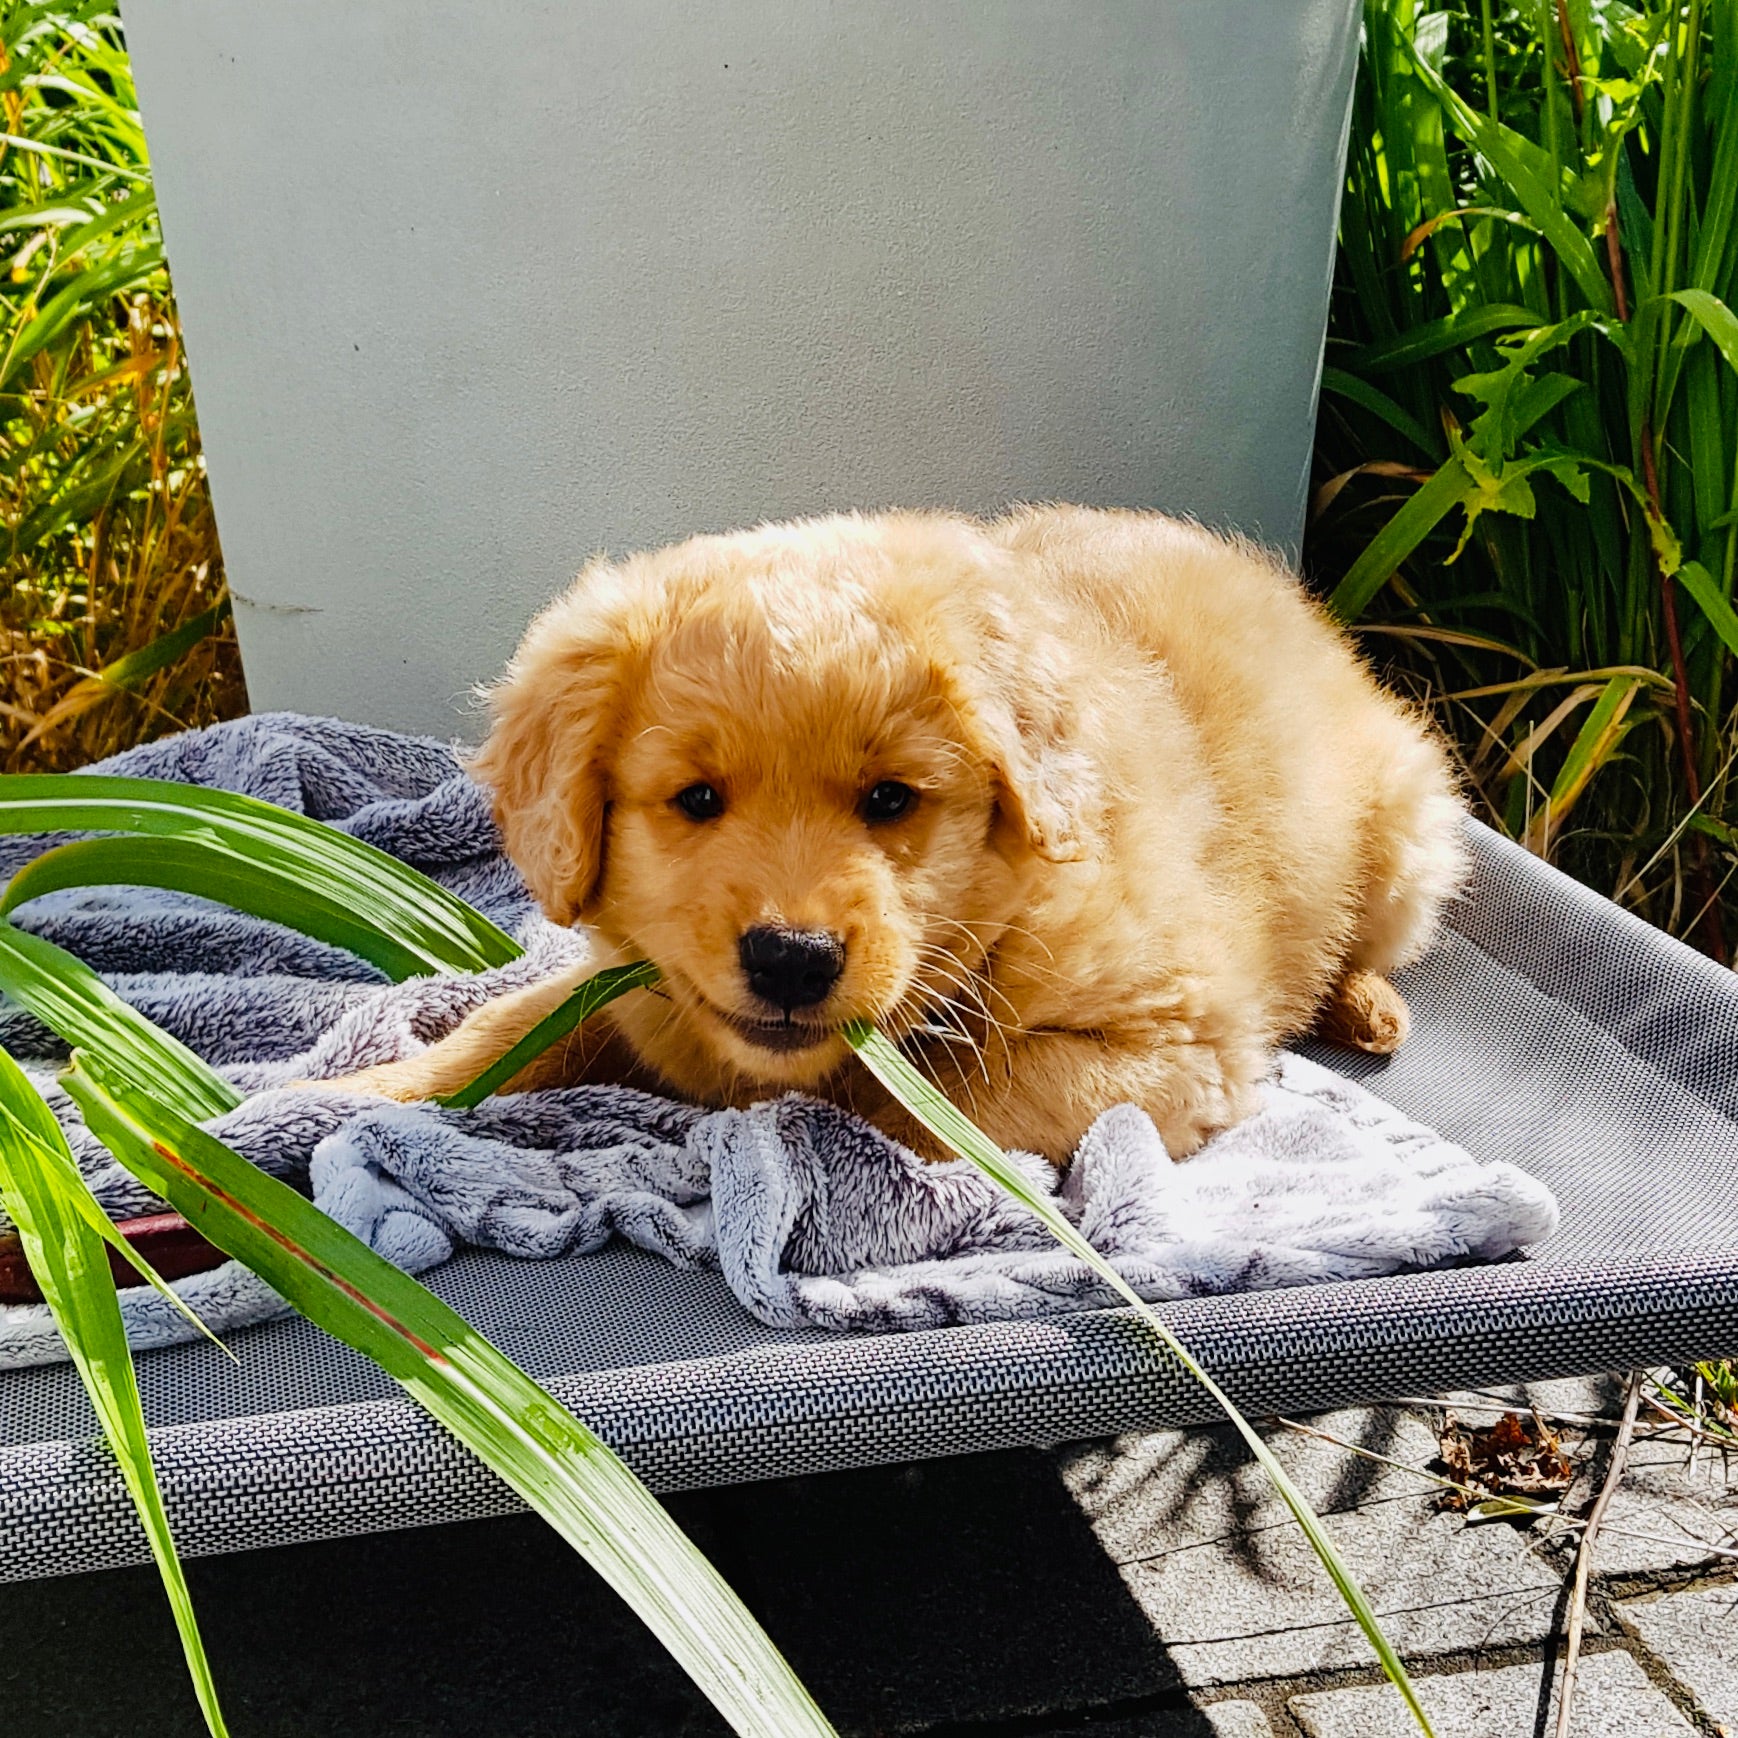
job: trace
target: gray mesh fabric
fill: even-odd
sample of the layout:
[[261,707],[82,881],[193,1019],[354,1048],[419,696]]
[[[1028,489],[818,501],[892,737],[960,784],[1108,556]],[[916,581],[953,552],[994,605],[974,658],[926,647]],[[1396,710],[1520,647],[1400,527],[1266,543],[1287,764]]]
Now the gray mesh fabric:
[[[1561,1231],[1525,1261],[1171,1305],[1166,1316],[1244,1408],[1259,1413],[1732,1352],[1738,1330],[1738,979],[1475,826],[1476,878],[1441,942],[1404,982],[1416,1018],[1410,1043],[1390,1061],[1320,1054],[1480,1155],[1506,1158],[1545,1178],[1565,1208]],[[1213,1409],[1124,1311],[901,1335],[852,1337],[764,1328],[741,1311],[715,1275],[685,1272],[628,1248],[537,1265],[472,1253],[430,1276],[437,1289],[664,1490],[1071,1438],[1210,1417]],[[232,1335],[239,1365],[200,1345],[142,1355],[138,1370],[169,1510],[183,1551],[211,1553],[506,1512],[518,1501],[368,1364],[296,1320]],[[144,1545],[70,1366],[0,1375],[0,1579],[18,1579],[146,1560]]]

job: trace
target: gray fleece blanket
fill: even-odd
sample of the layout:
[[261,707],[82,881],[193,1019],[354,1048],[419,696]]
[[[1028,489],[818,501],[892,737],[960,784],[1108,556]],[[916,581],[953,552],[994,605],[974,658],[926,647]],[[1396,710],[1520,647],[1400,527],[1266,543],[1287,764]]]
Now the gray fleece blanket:
[[[488,998],[587,955],[586,936],[548,924],[501,853],[484,797],[445,745],[329,720],[264,714],[144,746],[105,762],[100,770],[239,790],[323,819],[413,864],[475,904],[525,945],[525,957],[489,974],[388,983],[376,969],[337,949],[187,896],[147,889],[69,890],[22,907],[17,921],[82,956],[121,994],[251,1095],[209,1128],[261,1167],[293,1183],[375,1249],[410,1271],[427,1270],[466,1245],[528,1259],[584,1255],[616,1235],[681,1265],[716,1268],[747,1310],[768,1324],[847,1330],[911,1329],[1099,1307],[1115,1301],[1039,1224],[964,1163],[929,1165],[833,1106],[794,1095],[720,1112],[616,1087],[571,1088],[501,1097],[464,1112],[284,1086],[400,1057],[437,1039]],[[1540,1184],[1508,1164],[1480,1162],[1332,1071],[1290,1053],[1279,1057],[1261,1111],[1181,1166],[1169,1160],[1148,1117],[1130,1105],[1106,1107],[1061,1179],[1039,1158],[1015,1155],[1142,1295],[1153,1300],[1344,1279],[1508,1254],[1554,1229],[1556,1205]],[[97,1195],[117,1219],[160,1207],[91,1137],[53,1078],[65,1049],[24,1011],[0,1004],[0,1037],[52,1104]],[[238,1327],[286,1313],[280,1298],[237,1263],[176,1284],[214,1330]],[[49,1362],[65,1355],[44,1306],[0,1308],[0,1369]],[[141,1348],[187,1339],[193,1330],[152,1291],[122,1294],[129,1336]],[[0,877],[51,841],[0,837]]]

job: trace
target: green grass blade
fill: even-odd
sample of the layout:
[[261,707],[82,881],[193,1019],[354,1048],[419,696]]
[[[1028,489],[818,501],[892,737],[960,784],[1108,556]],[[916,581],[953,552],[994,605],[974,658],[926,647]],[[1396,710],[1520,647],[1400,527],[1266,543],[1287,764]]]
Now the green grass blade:
[[863,1063],[890,1093],[952,1150],[972,1163],[1037,1217],[1064,1248],[1088,1266],[1139,1314],[1160,1340],[1216,1402],[1243,1437],[1305,1533],[1341,1597],[1374,1647],[1390,1680],[1397,1686],[1423,1733],[1430,1734],[1430,1726],[1401,1660],[1384,1634],[1371,1605],[1304,1496],[1239,1410],[1150,1305],[1143,1301],[1057,1207],[1054,1201],[1034,1188],[1003,1152],[907,1060],[890,1038],[869,1024],[855,1021],[844,1032]]
[[1363,375],[1405,368],[1451,350],[1459,349],[1497,332],[1540,327],[1546,323],[1537,311],[1516,304],[1475,305],[1458,313],[1430,321],[1388,339],[1361,348],[1347,359],[1347,367]]
[[11,529],[7,544],[10,561],[16,563],[71,524],[86,520],[140,483],[148,473],[149,461],[145,442],[135,435],[112,450],[92,475],[83,476],[73,487],[64,487],[66,474],[45,490],[46,496]]
[[114,178],[105,173],[91,176],[55,190],[51,196],[39,202],[12,205],[0,214],[0,236],[15,231],[86,224],[106,210],[108,194],[115,184]]
[[816,1738],[833,1730],[749,1613],[653,1497],[606,1445],[441,1300],[345,1231],[305,1199],[149,1096],[97,1057],[80,1054],[64,1081],[93,1131],[122,1163],[210,1239],[260,1275],[312,1322],[375,1361],[584,1555],[657,1636],[737,1732],[757,1738]]
[[1687,309],[1718,348],[1731,368],[1738,372],[1738,318],[1720,298],[1705,291],[1691,289],[1674,292],[1661,300],[1677,303]]
[[1467,502],[1476,492],[1476,485],[1458,457],[1451,457],[1406,501],[1363,550],[1332,593],[1328,608],[1343,622],[1357,619],[1402,563],[1451,511]]
[[49,850],[17,872],[0,896],[0,917],[47,893],[70,888],[103,885],[152,886],[196,895],[287,926],[311,937],[339,946],[377,965],[395,981],[428,972],[427,956],[402,945],[396,937],[369,921],[350,905],[309,886],[278,863],[257,861],[221,841],[170,837],[143,841],[123,835],[77,841]]
[[217,631],[231,613],[227,598],[142,646],[104,665],[93,679],[110,688],[129,689],[171,665]]
[[0,369],[0,389],[10,387],[21,369],[76,321],[88,315],[91,305],[140,287],[163,269],[162,249],[156,244],[128,246],[114,257],[81,273],[51,296],[36,315],[17,334]]
[[[65,1209],[79,1215],[91,1231],[187,1320],[191,1326],[234,1362],[235,1354],[217,1338],[196,1311],[170,1286],[109,1217],[84,1182],[50,1112],[34,1092],[31,1097],[44,1114],[32,1120],[42,1153],[67,1185],[61,1195]],[[0,1109],[10,1096],[0,1080]],[[9,1055],[0,1048],[0,1056],[11,1062]],[[56,1132],[52,1139],[47,1132],[52,1126]]]
[[1623,721],[1641,685],[1637,677],[1614,677],[1604,688],[1566,756],[1550,791],[1550,809],[1553,823],[1564,816],[1578,798],[1590,777],[1609,757],[1621,739]]
[[1430,430],[1390,397],[1357,376],[1336,367],[1323,367],[1321,382],[1321,391],[1347,400],[1372,413],[1434,460],[1440,459],[1442,442],[1432,437]]
[[[1415,183],[1416,194],[1406,199],[1409,229],[1419,221],[1457,209],[1461,202],[1454,169],[1448,159],[1442,110],[1431,91],[1421,89],[1415,66],[1441,67],[1446,52],[1449,20],[1447,13],[1428,13],[1395,21],[1385,32],[1389,81],[1397,99],[1392,111],[1383,118],[1383,138],[1392,157],[1390,172],[1400,184]],[[1436,261],[1451,313],[1471,304],[1478,297],[1498,299],[1486,293],[1472,237],[1459,225],[1438,226],[1429,236],[1427,246]],[[1398,244],[1382,265],[1388,270],[1401,251]],[[1374,9],[1366,9],[1367,25]]]
[[147,172],[127,167],[68,148],[10,133],[0,133],[0,142],[11,148],[30,152],[61,161],[71,162],[142,183],[149,179]]
[[81,225],[68,231],[58,239],[63,258],[72,259],[87,254],[96,240],[117,230],[129,229],[138,230],[141,223],[150,226],[149,233],[155,234],[156,202],[154,189],[147,185],[121,201],[102,201]]
[[[1717,516],[1730,497],[1730,471],[1733,455],[1725,438],[1721,406],[1721,374],[1725,366],[1712,346],[1701,344],[1687,358],[1683,372],[1683,402],[1681,450],[1685,446],[1697,528],[1704,537],[1711,528],[1708,522]],[[1688,513],[1680,512],[1680,519],[1687,525],[1691,523]]]
[[[1727,251],[1738,209],[1738,101],[1722,100],[1710,90],[1709,112],[1715,119],[1719,141],[1702,202],[1703,223],[1695,245],[1690,276],[1694,288],[1713,289],[1721,280],[1727,268]],[[1730,80],[1738,46],[1728,34],[1725,55],[1716,55],[1717,70]]]
[[[231,614],[227,597],[218,604],[91,673],[65,692],[35,724],[24,745],[41,737],[57,725],[104,702],[118,692],[132,691],[152,676],[169,667],[218,630]],[[133,461],[123,454],[123,466]]]
[[77,1201],[81,1197],[95,1208],[57,1123],[10,1056],[0,1049],[0,1199],[17,1228],[30,1267],[55,1320],[118,1463],[163,1582],[201,1710],[214,1738],[226,1738],[227,1729],[160,1493],[119,1306],[103,1242]]
[[1723,643],[1734,656],[1738,656],[1738,616],[1712,576],[1699,562],[1687,561],[1679,567],[1675,576],[1688,592]]
[[329,904],[348,906],[353,914],[423,959],[425,972],[471,973],[507,963],[521,954],[520,946],[468,904],[397,859],[324,824],[254,798],[167,781],[78,774],[0,776],[0,832],[104,831],[196,839],[293,881]]
[[577,1028],[589,1015],[624,993],[657,983],[659,969],[646,960],[604,969],[586,980],[563,1002],[476,1079],[439,1102],[453,1108],[469,1108],[497,1092],[532,1060]]
[[1547,154],[1522,135],[1472,109],[1425,59],[1414,51],[1412,63],[1418,75],[1435,96],[1451,126],[1499,176],[1528,218],[1537,226],[1591,307],[1605,314],[1613,312],[1612,292],[1593,246],[1563,208],[1561,187],[1556,183],[1556,171]]
[[0,921],[0,992],[4,992],[71,1045],[100,1051],[188,1118],[203,1119],[219,1115],[241,1103],[242,1096],[191,1051],[126,1004],[77,958],[47,941]]

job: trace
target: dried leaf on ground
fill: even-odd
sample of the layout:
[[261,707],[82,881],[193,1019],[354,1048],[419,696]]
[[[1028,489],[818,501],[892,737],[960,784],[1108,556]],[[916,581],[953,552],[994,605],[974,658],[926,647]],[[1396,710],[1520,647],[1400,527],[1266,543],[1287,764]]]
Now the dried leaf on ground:
[[1492,1497],[1521,1497],[1534,1501],[1549,1500],[1564,1493],[1573,1479],[1573,1469],[1563,1449],[1560,1436],[1533,1414],[1526,1417],[1508,1411],[1489,1429],[1468,1429],[1450,1413],[1440,1436],[1440,1462],[1448,1476],[1477,1494],[1469,1497],[1465,1491],[1444,1491],[1438,1502],[1446,1509],[1464,1510],[1479,1500]]

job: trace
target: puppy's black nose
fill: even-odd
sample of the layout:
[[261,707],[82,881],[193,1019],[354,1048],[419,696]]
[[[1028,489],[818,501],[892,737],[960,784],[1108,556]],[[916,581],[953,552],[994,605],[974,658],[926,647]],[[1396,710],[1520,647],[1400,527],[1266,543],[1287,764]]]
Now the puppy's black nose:
[[840,938],[827,931],[760,926],[746,930],[739,940],[739,957],[753,994],[787,1011],[824,1001],[845,967],[845,948]]

